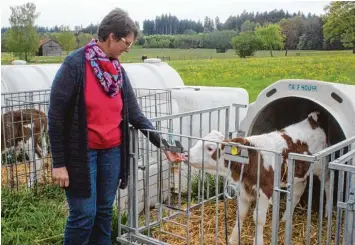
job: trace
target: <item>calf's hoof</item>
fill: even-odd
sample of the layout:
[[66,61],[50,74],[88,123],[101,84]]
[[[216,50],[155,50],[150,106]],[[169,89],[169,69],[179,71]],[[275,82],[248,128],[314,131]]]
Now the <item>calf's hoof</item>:
[[242,244],[242,242],[239,244],[239,240],[237,239],[232,239],[230,238],[228,242],[229,245],[240,245]]
[[255,238],[254,239],[254,243],[252,244],[257,245],[264,245],[263,241],[263,237],[258,237],[257,242]]

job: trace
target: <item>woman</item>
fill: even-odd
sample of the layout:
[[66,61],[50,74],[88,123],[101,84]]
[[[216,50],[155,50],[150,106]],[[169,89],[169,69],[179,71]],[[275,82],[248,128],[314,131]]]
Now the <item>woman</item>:
[[[142,113],[137,103],[134,93],[127,75],[117,58],[124,52],[128,52],[132,44],[137,39],[138,31],[132,19],[123,10],[115,9],[108,14],[102,21],[98,29],[98,40],[93,40],[83,47],[73,52],[66,57],[56,75],[52,84],[48,117],[51,148],[53,163],[53,179],[55,183],[64,188],[69,206],[69,216],[67,220],[64,237],[64,244],[111,244],[111,229],[112,207],[118,185],[122,190],[127,187],[129,155],[129,123],[147,135],[143,129],[154,129],[153,125]],[[160,147],[160,135],[150,132],[149,139],[155,146]],[[183,157],[169,152],[165,152],[170,161],[181,161]]]

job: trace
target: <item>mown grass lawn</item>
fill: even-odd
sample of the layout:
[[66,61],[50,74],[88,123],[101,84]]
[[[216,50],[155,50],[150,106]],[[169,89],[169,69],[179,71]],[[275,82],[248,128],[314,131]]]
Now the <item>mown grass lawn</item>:
[[312,79],[331,82],[350,84],[355,84],[355,55],[348,53],[348,55],[329,53],[325,55],[282,57],[269,57],[246,59],[222,59],[178,61],[172,61],[168,63],[177,70],[186,85],[208,86],[237,87],[245,88],[249,92],[250,102],[254,101],[259,93],[267,86],[281,79]]
[[[288,56],[284,57],[284,51],[274,51],[274,57],[270,57],[269,51],[258,51],[253,58],[242,59],[238,58],[233,50],[228,50],[228,53],[217,54],[214,49],[193,49],[189,50],[181,49],[153,49],[133,48],[130,52],[122,55],[121,62],[141,62],[141,56],[146,55],[151,58],[158,57],[166,57],[170,56],[171,61],[166,61],[170,65],[177,70],[186,85],[218,86],[237,87],[245,88],[249,92],[250,102],[254,101],[259,93],[266,87],[280,79],[288,79],[292,78],[305,79],[312,79],[349,84],[355,84],[355,56],[351,50],[343,51],[289,51]],[[29,63],[37,61],[37,63],[61,63],[65,56],[60,57],[37,57]],[[10,53],[2,53],[2,64],[8,64],[11,58]]]
[[63,230],[65,223],[65,217],[67,214],[67,209],[65,203],[65,197],[63,191],[58,188],[50,186],[39,187],[36,194],[34,191],[27,191],[11,192],[3,187],[1,197],[1,244],[8,245],[30,245],[61,244],[63,237]]
[[[123,62],[142,62],[141,57],[146,54],[148,58],[165,57],[170,57],[170,61],[183,60],[187,61],[190,60],[220,59],[240,59],[235,53],[235,51],[231,49],[224,53],[216,53],[216,49],[169,49],[155,48],[149,49],[137,47],[131,49],[129,53],[124,53],[119,59]],[[343,51],[314,51],[296,50],[288,51],[288,57],[295,57],[322,56],[326,55],[337,56],[346,56],[351,55],[352,51],[351,50]],[[64,58],[68,53],[64,51],[61,57],[54,57],[38,56],[31,58],[30,63],[58,63],[62,62]],[[2,64],[9,64],[12,58],[16,59],[18,58],[14,57],[9,53],[3,52],[1,55],[1,60]],[[264,57],[271,58],[269,51],[257,51],[254,57],[257,58]],[[274,57],[285,57],[285,51],[273,51]]]
[[[64,232],[65,225],[68,212],[68,206],[65,197],[64,191],[57,186],[48,184],[39,186],[35,189],[29,190],[20,189],[19,191],[10,191],[6,188],[2,188],[1,193],[1,245],[59,245],[63,244]],[[112,224],[112,244],[115,244],[118,230],[118,215],[117,208],[114,208]],[[127,222],[127,218],[122,218],[123,223]]]

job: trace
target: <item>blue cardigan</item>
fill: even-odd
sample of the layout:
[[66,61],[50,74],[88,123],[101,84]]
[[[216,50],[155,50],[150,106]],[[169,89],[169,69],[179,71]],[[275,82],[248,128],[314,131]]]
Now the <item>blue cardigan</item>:
[[[78,196],[87,197],[91,196],[91,189],[90,176],[88,162],[88,143],[87,132],[86,111],[84,95],[85,77],[85,61],[84,48],[80,48],[67,56],[57,72],[51,87],[48,117],[49,134],[53,167],[56,168],[66,166],[69,176],[69,183],[68,191]],[[130,133],[129,124],[142,131],[146,137],[148,132],[142,129],[155,129],[151,122],[147,119],[141,111],[136,99],[135,94],[125,71],[122,67],[123,77],[123,85],[121,92],[123,103],[123,120],[119,126],[122,131],[122,137],[120,166],[119,187],[124,190],[127,186],[129,174]],[[155,146],[160,147],[160,135],[155,133],[150,133],[149,139]]]

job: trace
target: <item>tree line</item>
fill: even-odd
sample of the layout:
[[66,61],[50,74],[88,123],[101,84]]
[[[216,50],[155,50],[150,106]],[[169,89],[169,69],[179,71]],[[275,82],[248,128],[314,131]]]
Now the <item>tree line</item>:
[[[276,24],[280,26],[279,30],[283,38],[284,45],[281,46],[286,50],[339,50],[353,48],[355,53],[355,2],[344,1],[342,2],[334,2],[324,7],[325,15],[319,16],[309,13],[306,16],[303,12],[292,13],[282,10],[276,10],[261,12],[250,12],[244,11],[239,15],[233,16],[229,16],[223,24],[217,16],[215,19],[205,16],[204,23],[186,20],[179,20],[176,16],[164,14],[152,20],[144,20],[142,34],[146,37],[138,42],[146,47],[195,48],[205,48],[211,45],[206,45],[206,39],[210,39],[216,36],[223,38],[228,37],[232,31],[236,36],[246,32],[253,32],[258,28]],[[229,49],[233,44],[230,38],[229,43],[224,46]],[[216,42],[213,48],[217,48],[222,45]],[[168,40],[170,40],[170,45],[168,45]]]
[[248,12],[245,10],[239,15],[233,16],[229,16],[223,24],[218,17],[213,18],[206,16],[203,22],[184,19],[180,21],[176,16],[169,14],[163,14],[160,16],[156,16],[155,19],[143,21],[143,29],[142,31],[144,35],[157,35],[155,34],[170,35],[183,34],[187,31],[192,30],[197,33],[227,30],[242,31],[242,25],[247,21],[264,25],[280,22],[283,19],[287,19],[298,16],[304,19],[309,19],[315,16],[310,13],[306,16],[301,12],[291,14],[287,11],[274,9],[276,10],[261,12]]
[[[239,15],[229,17],[223,24],[218,17],[212,18],[206,16],[203,22],[185,19],[179,20],[176,16],[169,14],[164,14],[153,19],[144,21],[136,44],[140,45],[146,48],[215,48],[219,53],[231,48],[238,49],[240,54],[251,54],[255,51],[241,51],[240,48],[263,49],[269,50],[272,56],[272,50],[278,49],[289,50],[338,50],[351,48],[355,51],[355,2],[344,1],[340,2],[332,2],[324,8],[325,14],[321,16],[301,13],[289,13],[282,10],[277,10],[253,13],[245,11]],[[38,49],[40,39],[53,39],[59,42],[65,51],[69,51],[84,45],[92,38],[96,37],[98,25],[92,24],[85,27],[76,25],[73,31],[64,26],[44,27],[35,25],[35,21],[39,15],[36,11],[36,5],[32,3],[27,3],[22,5],[11,7],[10,27],[2,27],[2,42],[1,51],[14,52],[17,56],[27,60],[29,55],[34,55]],[[136,22],[138,28],[140,23]],[[274,41],[266,41],[268,39]]]

